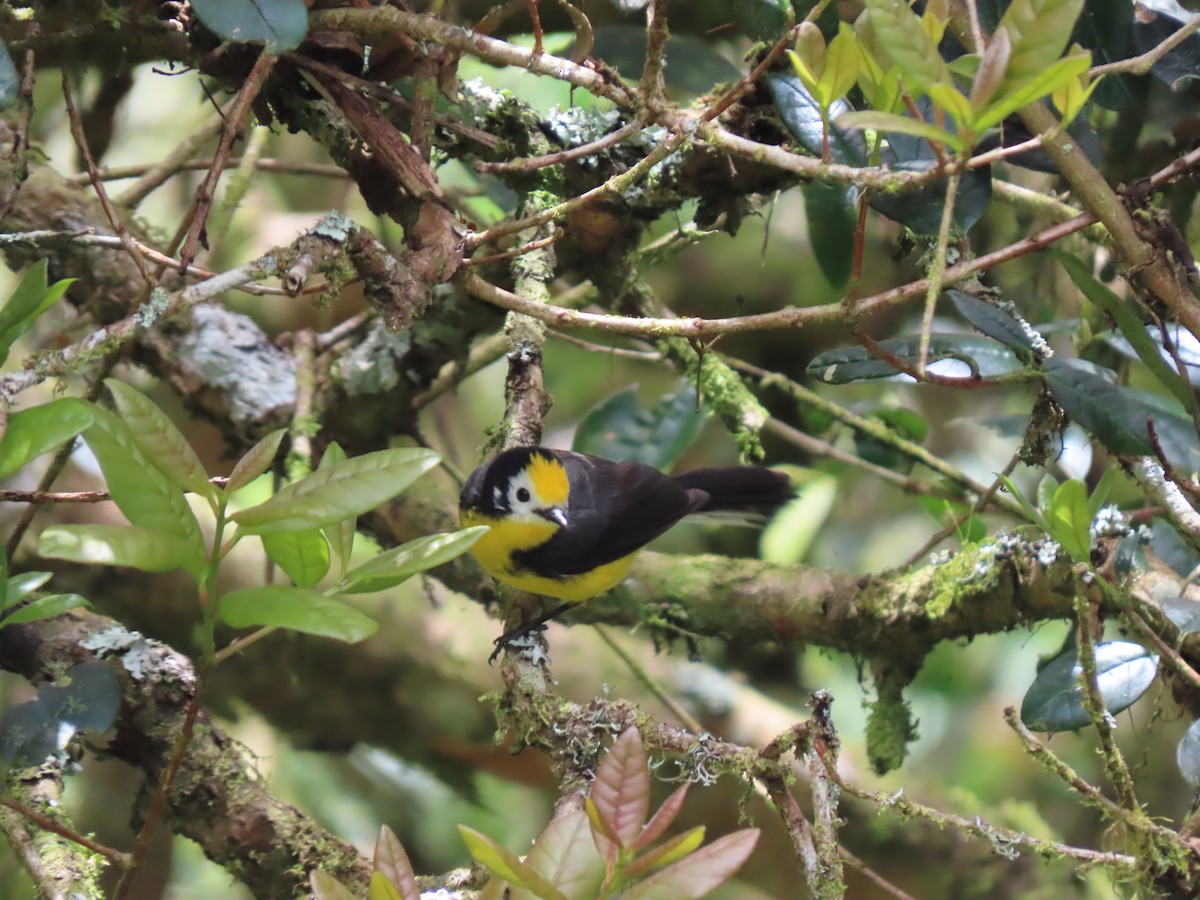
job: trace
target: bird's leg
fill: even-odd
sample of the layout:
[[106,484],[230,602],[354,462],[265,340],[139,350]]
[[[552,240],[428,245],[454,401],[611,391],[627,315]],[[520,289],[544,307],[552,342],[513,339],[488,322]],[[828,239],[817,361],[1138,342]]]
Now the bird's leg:
[[499,655],[510,643],[531,633],[544,628],[547,623],[572,607],[579,604],[569,602],[565,602],[534,619],[524,623],[504,633],[494,641],[495,648],[489,658],[489,664],[493,663]]

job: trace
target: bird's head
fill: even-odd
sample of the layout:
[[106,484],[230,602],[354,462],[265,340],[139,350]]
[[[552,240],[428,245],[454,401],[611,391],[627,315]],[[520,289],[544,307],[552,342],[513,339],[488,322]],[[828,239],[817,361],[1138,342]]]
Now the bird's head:
[[503,518],[527,522],[551,522],[560,526],[566,526],[569,503],[569,479],[565,468],[550,450],[532,447],[518,447],[503,452],[474,471],[465,484],[460,497],[460,508],[480,513],[491,518]]

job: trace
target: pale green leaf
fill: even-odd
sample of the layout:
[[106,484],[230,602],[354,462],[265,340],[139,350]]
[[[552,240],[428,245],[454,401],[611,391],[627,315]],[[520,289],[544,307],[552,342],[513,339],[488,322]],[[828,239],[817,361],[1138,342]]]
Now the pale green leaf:
[[696,826],[681,834],[636,857],[632,862],[622,868],[622,875],[627,878],[640,877],[655,870],[660,869],[684,858],[700,847],[704,839],[706,831],[705,826]]
[[1039,75],[1059,59],[1067,46],[1073,28],[1084,6],[1084,0],[1012,0],[997,27],[1005,29],[1011,44],[1010,58],[1005,75],[1006,86],[1010,86]]
[[994,101],[977,115],[975,123],[977,132],[981,134],[988,129],[997,125],[1011,114],[1044,97],[1072,79],[1078,79],[1090,67],[1090,57],[1073,56],[1063,58],[1028,80],[1013,84],[1006,83]]
[[310,874],[310,884],[315,900],[355,900],[354,895],[343,885],[333,877],[320,870],[313,870]]
[[48,260],[41,259],[26,270],[20,282],[8,299],[0,308],[0,365],[6,359],[13,343],[28,331],[40,316],[58,301],[75,279],[62,280],[50,286],[47,281]]
[[236,513],[232,518],[244,531],[257,534],[285,531],[299,531],[322,527],[372,509],[404,490],[413,482],[440,462],[440,456],[433,451],[421,449],[391,449],[370,453],[322,468],[287,486],[263,503]]
[[907,116],[873,110],[866,110],[845,113],[837,117],[836,124],[844,128],[866,128],[880,131],[907,134],[956,147],[962,143],[957,135],[931,124],[917,120]]
[[1051,535],[1067,552],[1076,563],[1090,563],[1090,529],[1091,517],[1088,510],[1086,485],[1075,479],[1069,479],[1057,487],[1047,517]]
[[367,593],[384,590],[402,583],[414,575],[442,564],[457,557],[467,550],[488,530],[488,526],[476,526],[455,532],[427,535],[380,554],[347,574],[339,584],[339,591],[346,594]]
[[55,594],[39,597],[12,613],[0,618],[0,627],[11,624],[27,623],[51,618],[72,609],[91,605],[87,599],[76,593]]
[[105,381],[121,419],[128,425],[133,438],[151,463],[183,490],[211,498],[216,495],[199,458],[175,425],[158,406],[142,393],[118,380],[110,378]]
[[930,86],[936,83],[952,84],[950,73],[937,48],[918,17],[904,0],[867,0],[866,5],[875,39],[902,73],[905,86],[914,97],[927,93]]
[[388,878],[379,871],[372,872],[369,888],[369,894],[370,900],[405,900],[398,889],[390,882]]
[[373,861],[376,872],[385,876],[390,883],[397,889],[399,897],[403,900],[420,900],[421,893],[412,864],[403,846],[393,831],[388,826],[382,825],[375,847]]
[[295,584],[304,588],[314,587],[328,572],[330,564],[330,551],[328,541],[322,532],[316,529],[308,531],[264,534],[260,536],[264,549],[271,560],[282,569]]
[[351,642],[361,641],[375,632],[378,626],[374,620],[344,602],[304,588],[285,586],[264,586],[233,591],[220,599],[218,617],[233,628],[271,626]]
[[[332,551],[339,561],[339,577],[344,576],[351,557],[356,529],[356,524],[353,519],[348,518],[327,526],[323,530]],[[345,452],[337,442],[331,442],[326,448],[318,465],[318,469],[328,467],[347,459]]]
[[524,888],[544,900],[567,900],[566,896],[533,868],[498,844],[488,835],[459,823],[458,830],[472,857],[481,865],[493,874],[513,885]]
[[826,105],[845,96],[856,83],[858,76],[860,55],[855,36],[849,25],[843,22],[839,26],[839,31],[828,46],[824,70],[820,78],[820,85],[824,95],[822,99]]
[[94,524],[52,526],[44,530],[39,537],[38,550],[41,556],[83,563],[122,566],[150,572],[165,572],[193,566],[200,562],[194,542],[185,537],[136,526]]
[[760,833],[758,829],[744,829],[721,838],[636,884],[622,894],[622,900],[690,900],[704,896],[729,879],[744,863],[753,851]]

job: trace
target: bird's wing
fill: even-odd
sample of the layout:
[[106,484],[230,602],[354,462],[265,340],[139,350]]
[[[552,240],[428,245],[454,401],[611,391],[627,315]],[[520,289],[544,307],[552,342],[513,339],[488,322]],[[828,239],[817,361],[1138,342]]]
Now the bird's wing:
[[556,576],[578,575],[631,554],[663,533],[685,516],[702,506],[709,499],[706,491],[682,487],[672,478],[644,464],[633,462],[617,463],[581,454],[563,453],[561,457],[568,470],[570,489],[568,524],[545,543],[521,555],[521,562],[537,573]]

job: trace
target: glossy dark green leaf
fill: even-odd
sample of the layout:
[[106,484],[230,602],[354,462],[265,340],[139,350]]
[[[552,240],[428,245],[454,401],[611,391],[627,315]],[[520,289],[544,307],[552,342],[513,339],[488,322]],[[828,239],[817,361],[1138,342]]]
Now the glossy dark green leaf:
[[1099,333],[1095,336],[1128,358],[1141,361],[1143,356],[1158,357],[1170,370],[1173,375],[1178,373],[1172,351],[1177,355],[1184,366],[1184,373],[1192,387],[1200,387],[1200,343],[1183,326],[1176,323],[1167,323],[1166,328],[1167,337],[1172,349],[1168,349],[1164,341],[1163,330],[1152,324],[1146,324],[1143,330],[1148,344],[1139,351],[1120,331],[1108,331]]
[[[1132,35],[1135,24],[1133,6],[1125,0],[1088,0],[1076,24],[1072,39],[1093,53],[1093,65],[1101,65],[1122,61],[1132,56]],[[1138,101],[1141,93],[1135,85],[1135,77],[1124,73],[1112,73],[1104,77],[1093,94],[1093,99],[1099,106],[1113,110],[1125,109]]]
[[1179,632],[1180,638],[1192,633],[1200,632],[1200,602],[1181,596],[1161,600],[1161,608],[1164,616],[1175,625]]
[[385,590],[400,584],[417,574],[443,564],[465,552],[488,530],[488,526],[476,526],[456,532],[427,535],[382,553],[348,573],[338,586],[339,592],[347,594],[368,593]]
[[19,98],[20,78],[6,45],[0,40],[0,109],[7,109],[15,105]]
[[[0,609],[5,609],[18,602],[31,592],[43,586],[53,577],[53,572],[29,571],[9,577],[5,580],[0,581]],[[6,569],[4,557],[0,553],[0,574]]]
[[[1053,732],[1077,730],[1092,722],[1083,704],[1083,688],[1080,678],[1082,671],[1076,654],[1073,650],[1053,660],[1042,669],[1024,697],[1021,709],[1021,721],[1034,731]],[[1141,645],[1129,642],[1114,641],[1097,645],[1095,649],[1097,682],[1101,700],[1109,714],[1116,714],[1130,706],[1145,693],[1155,678],[1158,663],[1157,656],[1148,653]]]
[[[715,85],[733,82],[743,73],[715,49],[712,44],[692,35],[673,33],[664,46],[664,79],[669,90],[680,94],[694,96],[710,92]],[[646,48],[646,32],[643,26],[616,24],[599,26],[594,29],[593,55],[616,67],[625,78],[640,79],[645,60]]]
[[307,36],[308,22],[307,10],[304,0],[192,0],[192,5],[203,24],[222,39],[238,42],[262,42],[267,53],[280,54],[297,48]]
[[[993,377],[1020,369],[1022,365],[1011,350],[990,339],[971,335],[935,335],[931,337],[929,361],[951,358],[967,358],[974,361],[981,377]],[[843,384],[870,379],[895,376],[899,373],[897,369],[861,346],[848,346],[821,353],[806,366],[807,373],[829,384]],[[915,335],[878,342],[884,349],[906,363],[916,366],[920,351],[920,337]],[[961,371],[953,373],[964,378],[971,374],[964,363]]]
[[698,435],[708,415],[706,410],[697,411],[694,385],[682,378],[675,393],[665,395],[652,407],[645,406],[638,398],[636,388],[628,388],[613,394],[587,413],[576,432],[572,449],[615,460],[634,460],[666,470],[682,456]]
[[218,618],[233,628],[271,626],[351,642],[361,641],[375,632],[379,626],[374,620],[344,602],[304,588],[285,586],[265,586],[234,591],[220,598]]
[[1200,719],[1190,725],[1177,747],[1176,756],[1176,761],[1181,773],[1187,782],[1194,788],[1200,788]]
[[59,752],[77,731],[103,732],[110,727],[119,710],[121,694],[120,685],[114,673],[106,664],[97,661],[76,665],[67,671],[64,684],[44,684],[39,687],[36,699],[8,708],[0,719],[0,756],[17,765],[34,765]]
[[[734,21],[743,34],[757,41],[770,41],[781,37],[788,26],[788,16],[786,10],[790,0],[732,0],[731,10]],[[793,21],[797,18],[793,12]]]
[[1149,568],[1149,563],[1145,553],[1145,543],[1139,534],[1131,534],[1121,539],[1113,556],[1114,573],[1123,578],[1133,575],[1143,575]]
[[[899,193],[872,191],[869,195],[869,204],[873,209],[921,234],[934,234],[938,232],[945,203],[948,183],[946,179],[941,179],[915,189]],[[960,230],[967,231],[980,219],[990,203],[992,194],[990,166],[977,168],[962,175],[954,201],[953,225]],[[936,160],[931,158],[902,160],[891,166],[896,171],[924,172],[936,165]]]
[[89,405],[77,399],[64,397],[13,413],[8,417],[4,434],[0,441],[0,478],[4,478],[21,468],[38,456],[49,451],[74,438],[91,425],[93,418]]
[[845,186],[817,181],[803,185],[802,190],[805,202],[806,217],[810,225],[808,232],[814,255],[821,270],[832,288],[841,289],[848,281],[852,268],[856,213],[850,201],[849,193]]
[[1180,410],[1163,402],[1163,398],[1113,383],[1104,376],[1105,371],[1080,360],[1054,358],[1046,362],[1045,369],[1046,381],[1054,397],[1071,419],[1084,428],[1112,453],[1132,455],[1155,455],[1149,438],[1151,423],[1160,446],[1168,461],[1181,472],[1191,472],[1200,469],[1200,445],[1193,421]]
[[[1134,50],[1136,54],[1149,52],[1177,31],[1190,15],[1184,10],[1176,4],[1163,4],[1149,0],[1140,4],[1144,9],[1134,20],[1132,30]],[[1155,62],[1150,70],[1152,74],[1175,91],[1181,91],[1190,79],[1200,77],[1200,37],[1193,32],[1180,44]]]
[[960,291],[951,289],[947,293],[959,314],[980,332],[1004,345],[1019,351],[1030,351],[1034,345],[1027,326],[994,303],[990,303]]
[[[820,107],[795,74],[772,73],[767,75],[766,81],[781,120],[798,143],[814,156],[822,156],[823,130]],[[865,166],[867,155],[866,143],[861,131],[841,128],[831,122],[829,133],[830,157],[834,162],[856,166]],[[839,100],[831,105],[830,120],[851,109],[845,102]]]

